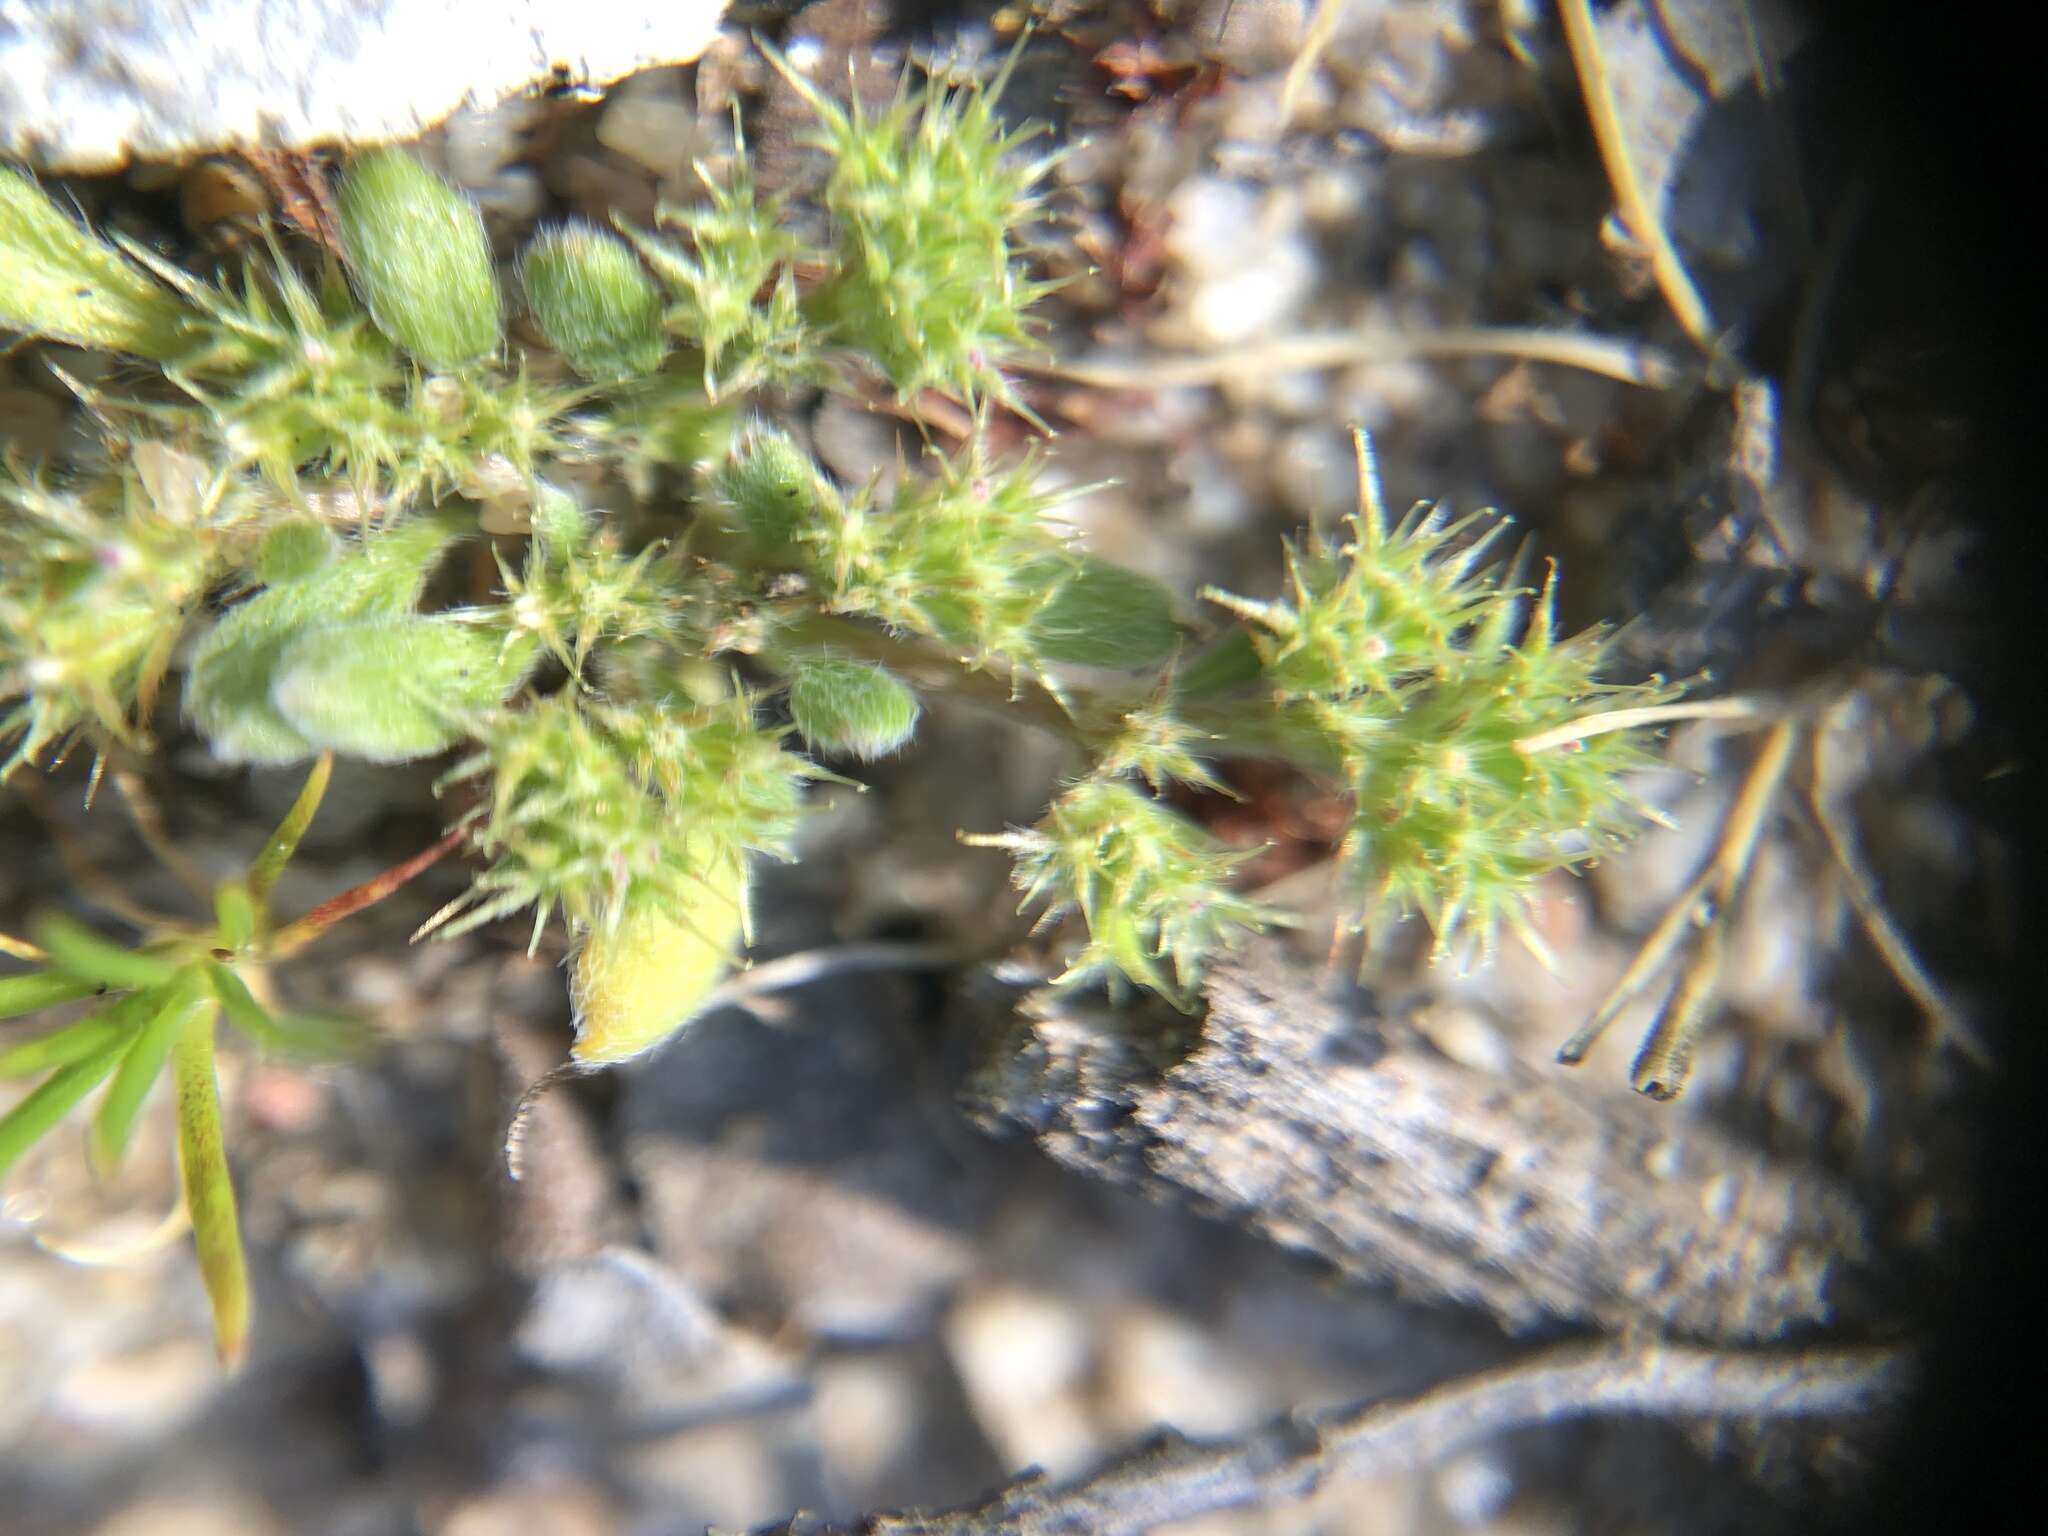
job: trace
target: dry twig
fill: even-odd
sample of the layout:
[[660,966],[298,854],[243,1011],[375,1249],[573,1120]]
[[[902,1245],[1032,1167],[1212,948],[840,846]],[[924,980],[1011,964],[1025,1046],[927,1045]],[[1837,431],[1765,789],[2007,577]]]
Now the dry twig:
[[1624,220],[1632,234],[1646,246],[1660,291],[1687,334],[1711,357],[1717,352],[1711,316],[1636,170],[1610,84],[1589,0],[1559,0],[1559,11],[1595,137]]
[[1646,388],[1669,388],[1685,374],[1681,364],[1660,349],[1633,342],[1578,332],[1530,327],[1494,327],[1422,332],[1367,330],[1285,337],[1259,346],[1199,355],[1153,357],[1127,363],[1085,361],[1069,365],[1017,365],[1017,369],[1096,388],[1141,389],[1206,385],[1269,374],[1333,368],[1410,358],[1507,357],[1567,366]]
[[1141,1536],[1173,1522],[1228,1509],[1269,1506],[1305,1498],[1333,1479],[1371,1476],[1423,1466],[1510,1429],[1596,1415],[1714,1416],[1753,1419],[1862,1416],[1897,1401],[1909,1386],[1915,1364],[1909,1352],[1890,1348],[1743,1353],[1654,1344],[1599,1344],[1552,1348],[1506,1366],[1445,1384],[1419,1397],[1291,1416],[1243,1438],[1206,1444],[1168,1436],[1077,1482],[1054,1487],[1033,1476],[1011,1483],[975,1505],[931,1515],[875,1514],[843,1526],[793,1520],[757,1531],[756,1536],[1121,1536]]

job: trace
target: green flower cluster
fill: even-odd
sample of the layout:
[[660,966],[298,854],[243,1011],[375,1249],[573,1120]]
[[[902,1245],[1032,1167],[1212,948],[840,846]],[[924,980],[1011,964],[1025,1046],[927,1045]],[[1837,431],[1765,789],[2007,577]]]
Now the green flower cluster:
[[903,399],[931,387],[970,397],[1012,398],[998,361],[1026,343],[1025,311],[1056,285],[1023,277],[1016,268],[1018,230],[1038,201],[1037,189],[1055,157],[1026,158],[1018,152],[1040,131],[1035,126],[1006,131],[997,108],[1010,64],[987,89],[928,88],[904,93],[872,120],[857,100],[841,108],[778,58],[781,74],[810,104],[820,123],[812,142],[829,155],[833,168],[823,199],[833,219],[832,277],[819,291],[818,304],[832,344],[852,346],[872,358]]
[[[999,463],[978,430],[959,452],[905,468],[894,491],[837,485],[778,415],[795,386],[952,393],[983,423],[1028,335],[1026,311],[1047,290],[1021,256],[1050,160],[1000,121],[994,87],[906,89],[882,112],[834,103],[776,59],[818,118],[813,143],[829,155],[815,238],[782,199],[759,197],[743,163],[694,207],[658,211],[659,233],[574,224],[537,233],[502,286],[477,209],[402,148],[355,156],[338,185],[339,252],[290,250],[273,234],[219,283],[82,228],[23,174],[0,168],[0,326],[132,359],[88,398],[105,448],[66,465],[0,465],[0,777],[81,744],[100,755],[145,753],[174,673],[184,720],[227,762],[313,765],[306,818],[336,753],[390,763],[460,753],[439,784],[461,808],[437,851],[466,846],[474,883],[425,927],[454,934],[531,909],[533,942],[558,913],[569,928],[580,1062],[616,1062],[652,1046],[700,1011],[747,938],[754,858],[788,856],[809,781],[837,776],[807,755],[864,762],[906,747],[935,696],[1006,710],[1070,738],[1082,766],[1035,827],[976,839],[1014,854],[1016,883],[1070,947],[1066,981],[1127,980],[1192,1006],[1204,964],[1246,932],[1286,920],[1239,889],[1244,858],[1159,798],[1171,784],[1216,789],[1221,757],[1272,757],[1350,790],[1356,808],[1338,854],[1370,908],[1424,912],[1445,944],[1527,924],[1533,882],[1626,836],[1634,820],[1623,777],[1646,759],[1630,732],[1578,728],[1584,717],[1670,691],[1605,686],[1603,636],[1553,637],[1551,585],[1532,595],[1485,566],[1484,528],[1422,510],[1391,523],[1372,497],[1342,544],[1296,550],[1281,600],[1210,594],[1243,623],[1206,637],[1159,584],[1079,549],[1036,455]],[[208,1099],[215,1014],[276,1045],[236,965],[281,957],[336,918],[322,909],[275,936],[261,910],[270,868],[201,935],[150,936],[123,961],[59,925],[0,947],[47,968],[0,981],[10,1014],[107,988],[131,994],[92,1018],[0,1052],[0,1072],[47,1077],[0,1125],[0,1166],[103,1081],[101,1141],[115,1148],[155,1070],[172,1059],[189,1118],[201,1254],[225,1278],[233,1200]],[[215,1294],[224,1339],[240,1339],[245,1303],[227,1277]]]
[[1369,455],[1360,455],[1367,505],[1347,521],[1348,541],[1289,551],[1289,597],[1264,603],[1213,590],[1205,595],[1246,619],[1262,686],[1282,727],[1324,747],[1355,802],[1338,855],[1345,871],[1367,897],[1367,914],[1421,912],[1445,955],[1468,936],[1489,952],[1503,924],[1543,955],[1527,911],[1541,876],[1611,850],[1639,826],[1643,808],[1627,789],[1628,776],[1652,763],[1636,732],[1572,734],[1552,745],[1543,738],[1606,708],[1667,702],[1677,691],[1660,683],[1621,687],[1599,681],[1608,648],[1603,628],[1559,640],[1554,631],[1555,570],[1537,593],[1504,579],[1484,558],[1503,525],[1474,516],[1453,520],[1426,503],[1393,523],[1380,503]]
[[1232,873],[1251,854],[1227,849],[1190,822],[1122,782],[1097,778],[1077,783],[1054,801],[1045,820],[1033,828],[969,841],[1008,849],[1016,856],[1016,881],[1028,904],[1043,905],[1042,927],[1073,911],[1083,919],[1089,936],[1058,980],[1066,984],[1119,976],[1163,994],[1184,1009],[1191,1007],[1203,962],[1246,932],[1288,922],[1283,913],[1233,892]]
[[783,747],[778,733],[758,725],[752,700],[740,693],[720,704],[634,708],[602,704],[567,688],[522,708],[499,710],[472,723],[480,748],[448,773],[443,787],[484,776],[486,799],[466,815],[472,845],[486,862],[470,891],[428,925],[455,934],[532,906],[535,943],[547,918],[559,909],[577,932],[613,930],[630,907],[646,902],[687,905],[701,886],[744,866],[748,852],[784,855],[801,812],[801,785],[822,771]]
[[0,459],[0,713],[0,745],[14,739],[14,750],[0,765],[0,779],[84,733],[96,742],[145,747],[152,705],[185,625],[225,566],[251,511],[237,487],[201,458],[157,440],[141,442],[104,474],[79,484],[59,484],[47,473]]

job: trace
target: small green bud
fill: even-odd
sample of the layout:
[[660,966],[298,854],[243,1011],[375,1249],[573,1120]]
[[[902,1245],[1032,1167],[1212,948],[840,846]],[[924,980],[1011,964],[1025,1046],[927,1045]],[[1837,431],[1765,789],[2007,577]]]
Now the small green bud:
[[659,292],[625,242],[587,225],[571,225],[543,232],[527,246],[520,264],[520,277],[532,315],[549,343],[586,377],[608,382],[650,374],[660,366],[664,343]]
[[282,652],[270,691],[271,703],[281,717],[312,744],[381,762],[396,762],[437,753],[462,736],[466,718],[499,703],[522,680],[536,650],[530,640],[507,648],[496,633],[445,615],[332,626],[303,632]]
[[380,330],[430,368],[450,369],[496,350],[500,339],[500,307],[487,238],[478,209],[404,149],[382,147],[353,158],[337,193],[342,243],[354,284]]
[[26,174],[0,166],[0,328],[163,361],[175,357],[186,345],[186,325],[194,313],[176,296],[109,245],[79,227]]
[[921,709],[915,694],[901,679],[881,666],[839,657],[817,656],[803,658],[792,668],[789,701],[791,714],[798,731],[812,748],[870,760],[900,749],[912,736]]
[[771,548],[787,547],[804,527],[821,520],[833,501],[833,492],[807,454],[794,441],[779,433],[764,429],[750,433],[717,477],[717,489],[731,509],[734,524],[761,545]]
[[694,1017],[727,969],[744,932],[747,906],[745,862],[737,858],[714,868],[694,890],[692,898],[675,910],[641,896],[630,903],[613,928],[592,931],[577,954],[571,984],[577,1031],[572,1057],[585,1064],[610,1063],[630,1058],[662,1042]]
[[1173,617],[1171,596],[1160,583],[1114,564],[1086,556],[1033,618],[1028,635],[1037,655],[1050,661],[1133,670],[1157,664],[1171,654],[1181,635]]

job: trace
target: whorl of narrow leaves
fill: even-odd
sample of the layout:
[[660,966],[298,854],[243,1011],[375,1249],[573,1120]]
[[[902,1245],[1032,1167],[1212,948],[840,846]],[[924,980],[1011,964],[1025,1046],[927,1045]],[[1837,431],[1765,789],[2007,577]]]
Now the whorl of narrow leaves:
[[501,337],[500,304],[485,230],[478,209],[403,148],[378,148],[352,158],[337,193],[342,243],[354,284],[380,330],[426,366],[447,371],[496,351]]
[[587,378],[613,382],[650,373],[660,366],[663,350],[659,293],[632,250],[620,239],[588,226],[572,224],[543,232],[524,249],[519,271],[529,309],[547,341]]
[[813,749],[871,760],[899,750],[913,735],[920,710],[916,695],[904,682],[882,666],[841,657],[819,655],[800,657],[790,665],[789,711],[799,733]]
[[184,328],[191,314],[176,294],[148,275],[113,246],[82,229],[23,172],[0,165],[0,328],[165,362],[178,355],[185,345]]

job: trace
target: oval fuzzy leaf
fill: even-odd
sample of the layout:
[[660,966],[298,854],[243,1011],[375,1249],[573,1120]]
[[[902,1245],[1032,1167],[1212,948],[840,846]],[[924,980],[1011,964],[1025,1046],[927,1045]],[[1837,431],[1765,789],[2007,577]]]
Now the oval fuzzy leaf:
[[253,572],[267,586],[309,578],[321,570],[335,554],[335,541],[323,525],[312,521],[295,521],[278,525],[267,532],[259,546]]
[[542,232],[525,248],[519,271],[529,309],[547,341],[586,377],[608,382],[650,374],[660,366],[664,348],[659,292],[631,249],[620,239],[587,225],[573,224]]
[[290,727],[317,746],[382,762],[398,762],[439,752],[461,737],[466,718],[497,704],[522,681],[534,653],[530,643],[507,648],[497,632],[446,616],[332,626],[299,635],[283,652],[270,692],[270,703]]
[[342,243],[352,281],[380,330],[421,362],[435,369],[452,369],[496,350],[501,336],[500,304],[487,239],[478,209],[403,148],[379,148],[355,156],[344,175],[337,198]]
[[792,719],[805,741],[817,751],[844,753],[868,761],[901,748],[913,734],[921,710],[916,694],[902,680],[882,666],[840,657],[816,656],[803,658],[791,667],[789,701]]
[[1032,619],[1029,637],[1038,656],[1050,661],[1133,670],[1154,665],[1170,656],[1181,638],[1169,591],[1156,581],[1103,560],[1086,556]]
[[399,616],[411,609],[424,582],[451,538],[448,528],[422,518],[378,534],[372,544],[345,557],[320,562],[304,577],[271,586],[227,613],[197,647],[188,670],[184,695],[185,713],[223,761],[276,767],[304,760],[319,750],[272,705],[271,690],[285,650],[312,629],[370,616]]
[[612,930],[590,933],[576,957],[571,990],[577,1025],[572,1057],[582,1063],[610,1063],[627,1059],[659,1044],[692,1019],[728,968],[745,926],[747,890],[744,866],[736,864],[707,878],[685,910],[669,910],[659,903],[643,900],[628,906]]

